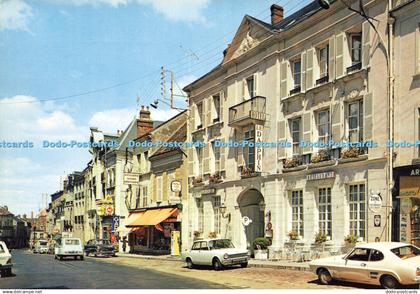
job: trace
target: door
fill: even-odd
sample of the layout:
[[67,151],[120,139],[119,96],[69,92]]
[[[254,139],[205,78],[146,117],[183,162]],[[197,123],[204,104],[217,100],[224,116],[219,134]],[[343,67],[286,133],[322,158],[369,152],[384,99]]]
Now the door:
[[344,268],[340,271],[339,278],[345,280],[357,282],[362,283],[368,282],[369,279],[368,274],[368,270],[369,256],[372,249],[362,248],[356,248],[347,256]]
[[194,243],[189,254],[189,255],[191,259],[194,264],[198,264],[199,261],[196,259],[198,259],[198,255],[200,248],[201,244],[200,243],[202,242],[194,242]]

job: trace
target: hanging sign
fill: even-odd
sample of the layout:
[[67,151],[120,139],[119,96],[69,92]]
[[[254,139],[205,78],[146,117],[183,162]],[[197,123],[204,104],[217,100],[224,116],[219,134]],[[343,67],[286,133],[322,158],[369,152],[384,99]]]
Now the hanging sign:
[[369,208],[372,212],[377,212],[381,209],[382,205],[382,197],[378,194],[373,194],[369,196],[368,204]]
[[262,158],[263,158],[262,154],[263,150],[262,150],[263,130],[263,125],[257,125],[259,124],[255,125],[255,172],[262,172]]
[[173,180],[171,183],[171,191],[174,192],[180,192],[182,187],[181,182],[178,180]]

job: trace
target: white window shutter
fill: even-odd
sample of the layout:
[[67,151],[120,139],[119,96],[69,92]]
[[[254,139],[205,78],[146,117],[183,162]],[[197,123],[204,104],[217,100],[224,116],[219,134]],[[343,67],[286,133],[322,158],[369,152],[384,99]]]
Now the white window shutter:
[[203,174],[209,174],[210,172],[210,154],[209,150],[211,146],[210,143],[207,143],[203,148]]
[[363,117],[363,132],[364,130],[363,136],[363,140],[366,141],[372,140],[373,122],[373,115],[372,117],[373,111],[373,94],[369,93],[364,96],[363,101],[363,112],[364,110]]
[[370,32],[371,30],[370,25],[368,21],[364,21],[362,25],[362,67],[365,68],[369,66],[370,62]]
[[329,77],[329,81],[333,81],[335,78],[335,55],[335,36],[332,36],[329,40],[329,54],[328,59],[329,57],[328,73]]
[[[239,167],[245,166],[244,165],[243,151],[242,147],[234,148],[236,149],[237,161],[238,168]],[[236,142],[237,142],[241,143],[242,139],[242,133],[240,132],[241,131],[235,130],[235,134]]]
[[223,120],[224,106],[223,108],[225,97],[225,90],[221,90],[219,95],[220,99],[220,112],[219,121],[222,122],[223,122]]
[[[227,153],[226,150],[227,152],[226,148],[228,147],[221,147],[219,148],[220,152],[220,171],[224,171],[225,169],[225,162],[226,158],[225,158]],[[222,144],[224,143],[224,139],[221,139]]]
[[310,48],[312,49],[308,49],[306,55],[306,73],[305,71],[306,79],[306,89],[310,89],[313,88],[314,84],[314,66],[315,48]]
[[259,77],[258,73],[255,73],[253,76],[253,81],[254,93],[254,97],[259,95],[260,92],[258,88],[259,86]]
[[280,94],[281,98],[287,97],[288,95],[288,90],[287,75],[287,71],[288,61],[282,61],[280,65]]
[[335,62],[336,67],[335,72],[337,78],[341,77],[343,76],[345,72],[344,55],[345,38],[345,33],[340,33],[342,34],[337,35],[335,45],[336,49]]
[[[277,133],[278,133],[277,137],[277,141],[286,141],[286,122],[284,119],[283,121],[279,121],[277,125]],[[285,158],[287,153],[286,151],[286,147],[278,147],[278,158],[281,159]]]
[[[303,138],[302,136],[303,141],[310,142],[311,142],[311,137],[312,123],[311,112],[307,112],[303,114]],[[301,151],[305,154],[311,153],[312,151],[312,147],[304,147]]]
[[306,51],[303,51],[301,55],[301,92],[304,92],[306,89]]
[[207,127],[212,124],[212,109],[213,97],[211,96],[204,100],[204,101],[206,105],[205,110],[204,110],[206,114],[206,124],[202,127]]
[[342,125],[343,127],[342,118],[341,104],[340,102],[336,102],[332,105],[331,110],[331,120],[332,136],[332,140],[336,142],[340,142],[343,138],[343,130]]

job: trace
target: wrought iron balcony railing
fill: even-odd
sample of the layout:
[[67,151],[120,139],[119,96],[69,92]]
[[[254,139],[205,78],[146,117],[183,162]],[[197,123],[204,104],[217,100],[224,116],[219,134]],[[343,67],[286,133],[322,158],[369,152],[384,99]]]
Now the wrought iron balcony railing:
[[329,75],[327,75],[325,76],[320,78],[316,80],[316,85],[321,85],[327,83],[329,80]]
[[362,67],[362,63],[360,62],[358,63],[357,63],[347,68],[347,74],[360,70]]
[[296,86],[294,89],[290,90],[289,94],[290,96],[296,94],[300,93],[301,91],[301,86]]

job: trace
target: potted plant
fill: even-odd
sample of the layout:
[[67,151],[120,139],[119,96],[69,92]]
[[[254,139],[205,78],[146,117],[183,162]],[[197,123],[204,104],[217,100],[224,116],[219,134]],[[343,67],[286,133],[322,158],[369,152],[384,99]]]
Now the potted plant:
[[221,182],[221,178],[220,173],[216,173],[214,174],[209,176],[209,183],[217,183]]
[[345,243],[343,250],[344,253],[346,253],[350,251],[355,245],[358,239],[358,236],[353,235],[349,234],[351,235],[347,235],[344,239]]
[[292,159],[288,159],[284,160],[283,165],[284,168],[293,168],[298,166],[299,164],[299,162],[297,158],[290,158]]
[[194,241],[195,240],[202,238],[202,232],[200,231],[195,231],[193,233],[194,237]]
[[360,154],[360,150],[357,148],[349,148],[345,150],[344,150],[342,154],[342,158],[344,159],[353,158],[357,158]]
[[193,185],[196,186],[196,185],[200,185],[204,182],[203,181],[202,177],[195,177],[193,180]]
[[249,168],[248,167],[244,167],[241,172],[241,176],[244,177],[248,177],[252,175],[252,170]]
[[290,240],[293,241],[298,240],[299,238],[299,236],[297,232],[295,231],[290,231],[288,234]]
[[318,244],[322,244],[326,242],[327,240],[327,236],[320,232],[316,234],[315,237],[315,243]]
[[208,237],[212,239],[217,238],[217,233],[215,232],[210,232],[208,236]]
[[326,149],[322,149],[320,150],[319,150],[317,155],[313,156],[311,159],[311,163],[317,163],[321,162],[326,161],[329,159],[329,155],[327,150]]
[[267,238],[263,237],[259,237],[254,240],[253,245],[255,259],[264,260],[268,259],[268,246],[270,246],[270,242]]

